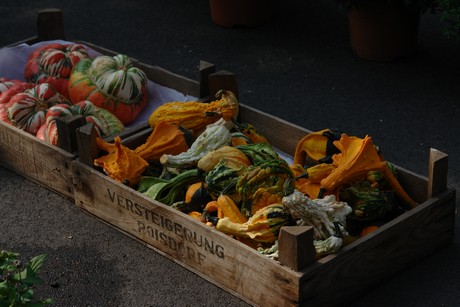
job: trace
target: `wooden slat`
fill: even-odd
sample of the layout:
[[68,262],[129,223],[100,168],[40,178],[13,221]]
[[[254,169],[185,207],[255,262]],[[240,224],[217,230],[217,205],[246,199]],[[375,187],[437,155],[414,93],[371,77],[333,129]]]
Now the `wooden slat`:
[[289,155],[293,156],[296,147],[299,140],[311,131],[295,125],[276,117],[246,105],[240,103],[240,111],[238,120],[243,123],[251,123],[263,134],[264,134],[272,145]]
[[70,163],[76,156],[46,142],[40,140],[34,136],[0,120],[0,164],[5,167],[66,197],[73,199],[73,189],[71,180]]
[[431,198],[436,195],[442,192],[446,189],[447,185],[448,161],[448,155],[431,147],[430,151],[429,162],[428,185],[427,198]]
[[316,253],[313,243],[313,233],[314,231],[312,226],[291,226],[287,227],[282,227],[280,231],[278,242],[278,248],[279,254],[278,258],[282,265],[289,267],[295,271],[299,271],[308,265],[316,261]]
[[52,40],[65,39],[64,23],[63,12],[59,9],[51,8],[39,10],[37,18],[37,34],[40,41]]
[[84,210],[100,218],[115,227],[141,240],[156,250],[160,251],[181,265],[198,272],[203,276],[223,288],[238,294],[247,300],[262,306],[284,305],[282,306],[297,305],[298,295],[300,273],[279,265],[278,263],[260,254],[255,250],[244,245],[230,237],[176,210],[152,200],[142,194],[130,189],[85,165],[75,160],[73,164],[74,174],[76,204]]
[[[342,248],[337,254],[326,257],[318,261],[318,265],[307,268],[301,282],[302,302],[309,306],[324,306],[345,305],[364,294],[369,289],[386,281],[396,274],[414,265],[429,255],[438,251],[452,240],[454,233],[455,194],[453,190],[446,190],[436,199],[431,199],[391,221],[387,223],[374,232]],[[325,295],[325,293],[333,293],[333,295]]]

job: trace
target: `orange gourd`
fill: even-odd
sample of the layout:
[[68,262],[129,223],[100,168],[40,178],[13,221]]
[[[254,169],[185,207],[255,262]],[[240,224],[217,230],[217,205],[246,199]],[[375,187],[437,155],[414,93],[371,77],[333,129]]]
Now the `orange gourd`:
[[107,155],[94,159],[94,166],[102,167],[105,173],[111,178],[119,182],[125,183],[132,187],[139,183],[141,175],[148,166],[148,162],[146,161],[134,151],[126,147],[121,144],[121,139],[118,135],[114,140],[114,143],[109,143],[98,137],[97,142],[98,147],[108,153]]
[[155,127],[153,131],[144,144],[141,145],[134,150],[138,154],[148,162],[159,161],[163,154],[169,154],[176,155],[188,150],[189,148],[184,131],[177,125],[164,121],[160,121]]
[[222,118],[227,121],[237,118],[239,105],[235,95],[229,91],[220,91],[215,95],[220,98],[209,103],[205,103],[197,101],[179,102],[168,102],[160,106],[153,111],[149,118],[149,123],[150,127],[154,127],[161,121],[166,121],[183,127],[187,129],[192,130],[194,134],[197,134],[206,128],[206,126],[213,123]]

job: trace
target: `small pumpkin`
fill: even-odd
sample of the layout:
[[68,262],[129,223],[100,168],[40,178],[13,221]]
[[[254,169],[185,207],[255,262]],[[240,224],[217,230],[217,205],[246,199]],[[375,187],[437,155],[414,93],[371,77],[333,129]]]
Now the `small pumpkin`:
[[10,88],[16,85],[16,84],[20,84],[23,82],[19,80],[12,80],[5,78],[1,77],[0,80],[0,94],[1,94]]
[[8,104],[8,116],[12,123],[19,128],[31,134],[35,135],[39,129],[46,121],[46,114],[49,108],[57,104],[70,104],[70,102],[62,95],[57,92],[54,87],[47,83],[43,83],[37,85],[30,89],[22,93],[17,94],[13,96]]
[[128,56],[120,54],[112,57],[108,56],[99,56],[94,59],[88,58],[81,60],[74,68],[70,76],[69,85],[70,100],[74,103],[84,100],[88,100],[98,107],[106,109],[112,113],[125,124],[129,124],[137,118],[148,102],[147,77],[143,71],[135,66]]
[[24,72],[25,79],[29,82],[36,83],[48,83],[53,85],[57,91],[69,99],[68,82],[73,67],[82,59],[89,58],[88,52],[84,46],[80,44],[63,44],[55,43],[53,44],[48,44],[40,47],[31,53],[26,64]]
[[84,116],[87,123],[93,123],[98,135],[104,138],[116,135],[124,130],[124,125],[112,114],[106,110],[97,107],[89,101],[82,101],[73,105],[61,104],[55,105],[48,109],[46,116],[46,128],[44,133],[46,141],[54,145],[58,145],[58,133],[56,121],[56,118],[61,117],[68,117],[76,115]]

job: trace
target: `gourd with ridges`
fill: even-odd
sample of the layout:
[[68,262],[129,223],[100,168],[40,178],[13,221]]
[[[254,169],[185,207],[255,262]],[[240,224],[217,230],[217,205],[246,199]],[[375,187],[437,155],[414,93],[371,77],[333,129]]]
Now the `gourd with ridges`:
[[8,104],[8,116],[12,123],[19,128],[34,135],[36,134],[39,129],[46,121],[46,114],[49,108],[57,104],[71,104],[64,96],[60,94],[48,83],[42,83],[23,93],[20,93],[13,96]]
[[24,74],[26,81],[34,83],[49,83],[53,85],[57,91],[69,99],[68,82],[73,67],[82,59],[89,58],[89,54],[84,46],[80,44],[47,44],[37,49],[31,53],[26,64]]
[[242,205],[241,212],[247,217],[249,217],[262,208],[273,203],[280,202],[284,196],[290,194],[294,190],[295,184],[293,174],[287,162],[281,159],[267,161],[254,165],[249,166],[245,172],[238,178],[236,188],[242,199]]
[[227,217],[219,219],[216,225],[216,229],[224,233],[241,238],[249,238],[257,242],[268,243],[274,242],[278,237],[281,227],[286,225],[292,220],[289,214],[285,212],[282,205],[277,203],[278,204],[272,204],[259,210],[250,218],[244,223],[239,223],[233,222]]
[[118,134],[124,130],[124,125],[112,114],[106,110],[95,106],[91,102],[86,100],[73,105],[61,104],[53,106],[48,109],[46,116],[46,130],[45,137],[46,141],[54,145],[58,145],[58,133],[56,121],[56,117],[68,117],[76,115],[84,116],[87,123],[93,123],[98,135],[104,138]]
[[84,100],[89,100],[98,107],[104,108],[114,114],[126,125],[136,119],[147,104],[148,94],[146,86],[148,81],[145,73],[140,69],[134,66],[131,60],[125,55],[119,54],[113,57],[107,56],[99,56],[94,59],[85,59],[80,61],[74,68],[70,76],[69,91],[71,100],[73,103]]

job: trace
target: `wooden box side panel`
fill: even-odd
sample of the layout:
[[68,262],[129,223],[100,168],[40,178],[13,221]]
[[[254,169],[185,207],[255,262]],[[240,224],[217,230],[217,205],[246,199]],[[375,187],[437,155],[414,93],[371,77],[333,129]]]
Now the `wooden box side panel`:
[[36,182],[37,182],[66,197],[73,199],[74,197],[70,166],[71,162],[76,156],[54,146],[41,141],[31,135],[4,122],[0,121],[0,165]]
[[306,134],[313,132],[311,131],[295,125],[269,114],[240,103],[239,121],[243,123],[250,123],[265,136],[273,146],[287,154],[293,156],[298,143]]
[[[332,255],[322,259],[315,265],[307,269],[301,280],[301,287],[302,305],[315,306],[329,306],[350,302],[372,288],[418,262],[451,242],[454,234],[455,222],[455,191],[447,190],[442,193],[384,225],[376,231],[341,249],[336,255]],[[329,293],[334,295],[324,295]]]
[[260,254],[256,251],[178,211],[150,199],[134,190],[112,180],[103,174],[77,161],[72,162],[75,197],[77,206],[167,255],[182,265],[197,272],[219,286],[255,304],[264,306],[287,305],[296,305],[298,301],[300,273],[284,267]]

